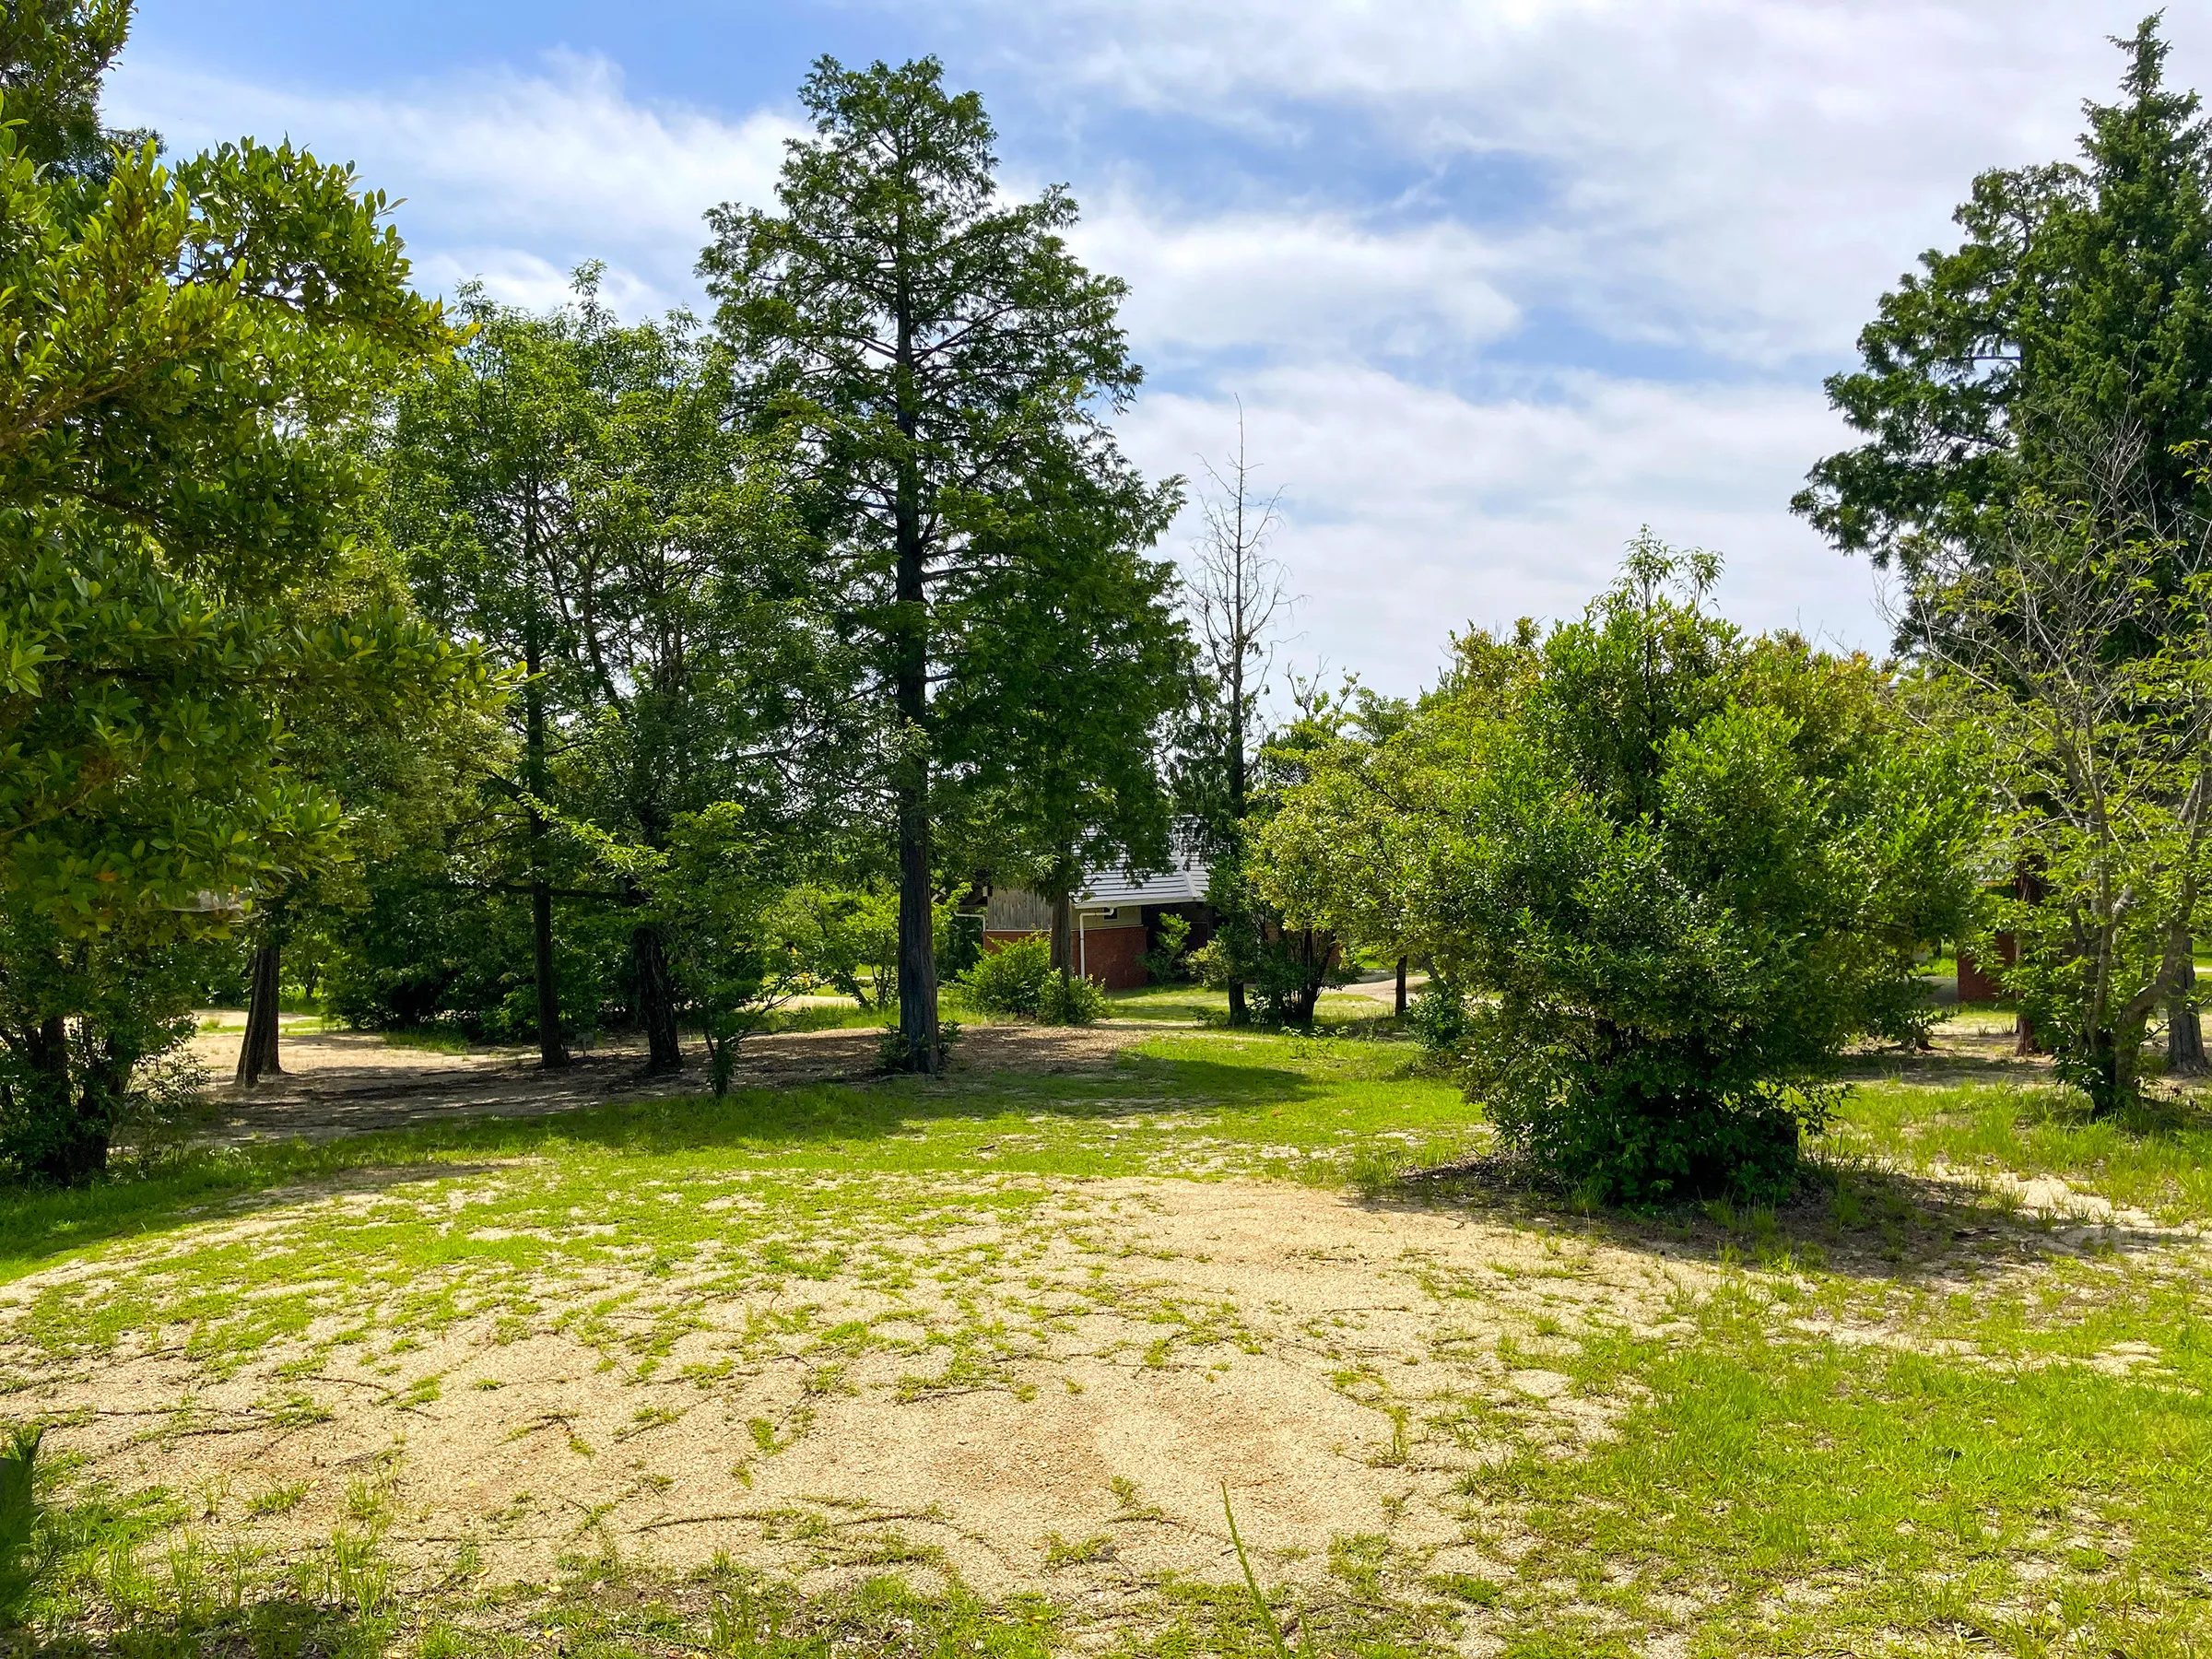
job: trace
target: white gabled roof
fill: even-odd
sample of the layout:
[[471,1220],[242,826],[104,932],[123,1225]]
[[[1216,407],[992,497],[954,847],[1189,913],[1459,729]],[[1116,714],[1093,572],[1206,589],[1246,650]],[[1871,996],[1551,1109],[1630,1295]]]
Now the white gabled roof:
[[1088,873],[1084,888],[1076,901],[1083,909],[1203,902],[1206,897],[1210,872],[1207,864],[1190,853],[1178,853],[1168,870],[1148,876],[1140,882],[1124,870],[1107,870]]

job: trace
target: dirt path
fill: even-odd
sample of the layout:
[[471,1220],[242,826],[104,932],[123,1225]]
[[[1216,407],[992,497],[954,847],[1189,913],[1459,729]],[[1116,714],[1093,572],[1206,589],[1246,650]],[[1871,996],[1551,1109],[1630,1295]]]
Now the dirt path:
[[[1219,1508],[1224,1480],[1276,1574],[1319,1580],[1335,1538],[1382,1535],[1453,1571],[1496,1571],[1495,1547],[1470,1537],[1461,1477],[1532,1441],[1566,1449],[1604,1438],[1626,1400],[1578,1389],[1558,1370],[1589,1328],[1669,1329],[1677,1297],[1712,1277],[1691,1262],[1285,1184],[1123,1180],[1056,1184],[1036,1207],[971,1214],[956,1230],[871,1229],[835,1272],[734,1277],[725,1262],[657,1277],[643,1269],[531,1276],[457,1321],[395,1330],[356,1303],[222,1365],[157,1336],[82,1365],[38,1366],[18,1382],[96,1478],[126,1492],[158,1483],[210,1495],[210,1531],[289,1560],[312,1553],[352,1515],[382,1514],[394,1562],[431,1583],[465,1557],[492,1583],[545,1576],[561,1556],[604,1547],[678,1569],[729,1556],[800,1573],[935,1550],[977,1588],[1117,1591],[1167,1571],[1234,1572]],[[283,1249],[289,1230],[370,1210],[459,1226],[515,1169],[376,1191],[335,1185],[284,1212],[212,1225],[190,1247]],[[44,1278],[10,1288],[35,1307]]]
[[[542,1070],[534,1051],[509,1049],[452,1053],[390,1044],[375,1033],[319,1030],[312,1020],[288,1022],[281,1041],[285,1072],[248,1090],[226,1080],[211,1089],[197,1133],[219,1144],[300,1137],[313,1140],[458,1119],[537,1115],[574,1110],[615,1100],[704,1093],[709,1086],[704,1060],[692,1051],[678,1074],[647,1074],[641,1042],[618,1042],[579,1054],[564,1071]],[[1153,1027],[1111,1024],[1081,1029],[971,1025],[964,1033],[954,1069],[1052,1072],[1108,1065],[1119,1051],[1158,1034]],[[843,1030],[757,1037],[741,1045],[735,1082],[739,1087],[860,1080],[877,1076],[878,1034],[871,1030]],[[193,1054],[218,1079],[230,1077],[240,1039],[235,1031],[215,1030],[194,1039]]]

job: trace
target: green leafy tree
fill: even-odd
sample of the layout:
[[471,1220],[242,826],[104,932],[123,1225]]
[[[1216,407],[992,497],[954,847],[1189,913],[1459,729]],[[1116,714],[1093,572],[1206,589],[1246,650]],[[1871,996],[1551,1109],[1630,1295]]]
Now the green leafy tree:
[[[596,300],[594,270],[585,268],[572,305],[535,317],[465,295],[462,315],[477,331],[461,354],[403,394],[389,442],[393,535],[407,547],[418,591],[430,613],[501,653],[524,674],[519,775],[502,782],[520,816],[533,918],[533,976],[549,1000],[559,983],[550,927],[559,873],[629,912],[630,1003],[656,1071],[679,1066],[679,991],[667,929],[680,913],[726,936],[735,900],[705,910],[680,899],[670,856],[677,825],[722,805],[740,808],[746,833],[728,842],[733,857],[809,809],[814,782],[855,746],[837,714],[840,683],[798,560],[803,547],[787,522],[779,469],[728,421],[730,377],[717,348],[684,316],[625,325]],[[558,1006],[539,1007],[541,1053],[559,1063]]]
[[[1329,984],[1345,982],[1355,973],[1348,949],[1363,944],[1382,944],[1403,956],[1394,939],[1361,940],[1344,934],[1334,922],[1319,923],[1324,908],[1304,902],[1287,908],[1276,881],[1254,878],[1248,862],[1241,868],[1247,888],[1234,904],[1217,908],[1218,923],[1215,935],[1192,959],[1205,983],[1215,986],[1239,980],[1251,990],[1258,1017],[1268,1024],[1312,1029],[1320,994]],[[1313,782],[1318,769],[1342,769],[1354,751],[1373,748],[1404,726],[1410,712],[1401,700],[1380,697],[1349,677],[1336,692],[1293,676],[1294,717],[1269,733],[1259,752],[1255,785],[1242,826],[1248,845],[1268,845],[1270,827],[1285,803]]]
[[936,971],[932,941],[936,723],[933,689],[969,644],[944,596],[975,570],[977,535],[1045,464],[1107,450],[1101,414],[1125,401],[1139,380],[1115,318],[1124,285],[1085,270],[1062,240],[1077,211],[1065,189],[1050,188],[1033,202],[1004,204],[997,194],[993,130],[975,93],[947,94],[935,59],[854,71],[823,58],[800,89],[817,135],[790,145],[773,212],[724,206],[709,216],[716,236],[700,261],[736,362],[747,418],[792,442],[801,513],[825,549],[821,581],[866,657],[880,712],[883,787],[894,823],[900,901],[900,1028],[908,1065],[926,1072],[938,1066]]
[[721,801],[673,819],[657,905],[670,940],[669,969],[675,994],[693,1011],[707,1044],[712,1089],[718,1098],[728,1091],[739,1042],[766,1027],[776,1007],[812,984],[811,961],[778,924],[790,912],[791,873],[806,855],[782,826],[771,822],[756,826],[738,802]]
[[1957,250],[1924,253],[1920,273],[1904,276],[1859,338],[1863,367],[1827,382],[1830,401],[1866,441],[1819,462],[1794,505],[1841,547],[1912,568],[1945,547],[2001,548],[2008,512],[2026,491],[2071,492],[2082,431],[2138,433],[2144,447],[2140,481],[2160,520],[2207,506],[2206,490],[2183,448],[2212,431],[2212,141],[2194,94],[2171,91],[2163,81],[2168,47],[2155,15],[2120,45],[2129,60],[2119,104],[2088,104],[2081,161],[1985,172],[1955,217],[1966,234]]
[[[1861,335],[1862,369],[1829,380],[1830,399],[1866,441],[1818,463],[1794,505],[1844,550],[1867,550],[1876,562],[1953,570],[1959,556],[2005,563],[2017,538],[2010,516],[2028,499],[2078,500],[2085,457],[2121,435],[2136,453],[2115,536],[2147,539],[2174,563],[2149,573],[2170,594],[2191,579],[2199,549],[2183,527],[2212,508],[2192,451],[2212,429],[2212,139],[2195,95],[2165,85],[2167,44],[2155,14],[2119,45],[2128,59],[2119,103],[2088,105],[2081,161],[1983,173],[1956,217],[1966,235],[1957,250],[1924,253],[1921,273],[1904,277]],[[2192,972],[2175,990],[2169,1010],[2169,1064],[2191,1072],[2206,1065]],[[2120,638],[2110,648],[2159,651],[2160,637]],[[1915,607],[1907,618],[1934,622],[1952,613]],[[2018,885],[2032,893],[2040,877],[2022,869]],[[2023,1016],[2022,1045],[2034,1041],[2032,1019]]]
[[1073,904],[1087,871],[1118,866],[1139,872],[1165,867],[1171,854],[1171,802],[1162,774],[1171,717],[1184,705],[1191,667],[1190,640],[1175,607],[1172,567],[1147,556],[1180,505],[1176,487],[1153,488],[1107,455],[1073,466],[1049,458],[972,537],[973,562],[962,581],[947,584],[939,607],[955,615],[966,642],[937,696],[938,750],[952,782],[942,794],[939,814],[953,824],[947,849],[999,881],[1018,882],[1053,904],[1052,961],[1065,982],[1074,976]]
[[1832,1068],[1847,1042],[1869,1035],[1912,1041],[1929,1017],[1913,974],[1915,946],[1953,927],[1971,900],[1979,807],[1944,747],[1909,741],[1899,698],[1866,660],[1823,657],[1788,635],[1750,640],[1703,606],[1716,561],[1670,550],[1646,535],[1616,587],[1544,639],[1464,641],[1462,670],[1383,743],[1316,751],[1261,836],[1259,881],[1289,916],[1428,954],[1455,1001],[1421,1022],[1444,1039],[1506,1141],[1538,1167],[1594,1198],[1650,1202],[1719,1192],[1771,1201],[1792,1185],[1802,1132],[1823,1123],[1833,1100]]
[[[2052,1044],[2060,1074],[2085,1089],[2098,1116],[2125,1109],[2138,1098],[2141,1047],[2151,1015],[2187,987],[2208,877],[2207,831],[2212,830],[2212,644],[2202,623],[2212,575],[2202,571],[2203,547],[2176,546],[2130,512],[2125,500],[2051,500],[2031,495],[2013,507],[2006,538],[1995,550],[1924,562],[1912,594],[1912,620],[1924,634],[1940,707],[1987,764],[2002,855],[2036,875],[2032,897],[2001,900],[1992,922],[2018,939],[2019,954],[2006,978],[2037,1032]],[[2123,478],[2136,470],[2125,463],[2101,471]],[[2198,568],[2174,590],[2171,571]]]
[[[127,986],[137,967],[232,925],[273,874],[323,857],[343,816],[340,804],[287,771],[284,709],[309,686],[341,683],[366,706],[417,699],[474,670],[400,608],[371,604],[352,615],[312,617],[312,599],[347,569],[360,478],[347,432],[383,376],[449,344],[438,309],[415,295],[382,198],[302,152],[243,143],[164,168],[149,145],[74,172],[63,140],[36,125],[0,137],[0,909],[9,920],[0,963],[0,1140],[20,1171],[52,1180],[80,1181],[103,1166],[137,1039],[108,1041],[112,1009],[176,1013],[175,986],[134,1000]],[[76,92],[17,90],[31,105],[68,106]]]
[[[471,816],[484,756],[499,753],[504,687],[487,675],[447,681],[439,696],[361,698],[349,679],[301,683],[286,700],[286,767],[295,777],[340,803],[343,809],[328,854],[310,865],[265,871],[244,934],[253,941],[247,962],[248,1012],[233,1080],[248,1088],[282,1070],[278,1023],[288,949],[313,973],[332,945],[358,926],[367,908],[375,871],[420,857]],[[327,622],[375,606],[406,615],[410,608],[406,589],[388,556],[380,550],[302,606],[307,618]]]
[[[563,766],[579,815],[647,860],[662,860],[679,824],[727,826],[721,858],[747,867],[718,873],[710,885],[725,899],[702,911],[679,873],[653,878],[632,867],[613,870],[624,904],[632,911],[632,977],[653,1068],[677,1066],[678,983],[669,969],[669,930],[689,917],[726,944],[737,915],[759,919],[771,891],[802,865],[795,845],[821,826],[824,796],[834,800],[859,738],[843,712],[839,653],[821,626],[786,509],[782,471],[728,422],[729,375],[720,352],[682,318],[620,327],[586,300],[584,329],[595,360],[592,378],[611,399],[582,477],[586,556],[570,569],[561,593],[581,716]],[[735,1018],[726,969],[715,978],[710,1030]],[[696,941],[681,950],[694,965],[705,959]]]
[[802,882],[790,888],[781,898],[771,922],[772,931],[788,946],[811,980],[853,999],[861,1009],[893,1006],[898,952],[898,903],[896,892]]
[[127,40],[134,0],[6,0],[0,6],[0,91],[10,121],[17,123],[20,147],[55,173],[105,178],[117,150],[136,151],[152,138],[148,133],[107,129],[98,105],[102,78]]
[[556,888],[564,872],[553,838],[553,758],[559,692],[553,670],[569,639],[561,599],[569,571],[584,559],[585,522],[576,475],[588,466],[599,412],[585,348],[576,336],[586,321],[567,311],[536,319],[492,304],[477,288],[463,288],[456,316],[472,332],[460,352],[400,389],[380,453],[385,483],[384,532],[404,556],[417,600],[441,626],[477,643],[520,677],[516,763],[491,793],[505,813],[518,815],[524,840],[521,877],[529,896],[535,1032],[544,1066],[567,1065],[554,928]]

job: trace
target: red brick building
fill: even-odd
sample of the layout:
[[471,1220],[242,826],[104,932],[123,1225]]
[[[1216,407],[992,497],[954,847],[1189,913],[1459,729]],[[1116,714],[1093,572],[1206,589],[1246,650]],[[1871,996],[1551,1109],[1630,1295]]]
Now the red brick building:
[[[1194,856],[1182,855],[1173,869],[1138,880],[1121,871],[1090,872],[1074,902],[1074,947],[1076,971],[1111,989],[1140,988],[1146,982],[1143,955],[1156,944],[1161,916],[1182,915],[1193,923],[1191,945],[1204,943],[1210,919],[1205,902],[1209,869]],[[983,945],[986,950],[1014,940],[1051,934],[1052,918],[1050,902],[1031,892],[1009,888],[991,891],[984,908]]]
[[1957,954],[1958,998],[1961,1004],[1994,1003],[2003,995],[2000,979],[2003,970],[2013,965],[2018,960],[2018,941],[2010,933],[2001,933],[1994,936],[1999,959],[1995,975],[1984,968],[1971,952],[1960,947]]

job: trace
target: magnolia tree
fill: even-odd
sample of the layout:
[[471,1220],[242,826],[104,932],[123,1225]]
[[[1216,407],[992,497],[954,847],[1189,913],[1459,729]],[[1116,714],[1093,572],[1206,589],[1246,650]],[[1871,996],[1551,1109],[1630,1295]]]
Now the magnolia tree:
[[1971,901],[1979,809],[1949,750],[1916,736],[1885,673],[1863,657],[1826,657],[1792,636],[1748,637],[1706,607],[1717,559],[1671,550],[1646,535],[1633,547],[1621,579],[1572,623],[1501,641],[1479,634],[1460,641],[1459,668],[1385,739],[1316,753],[1260,837],[1260,885],[1293,921],[1433,960],[1440,984],[1422,1011],[1426,1037],[1463,1075],[1512,1150],[1594,1200],[1653,1201],[1718,1193],[1771,1201],[1792,1187],[1803,1133],[1821,1127],[1835,1102],[1834,1067],[1847,1044],[1867,1036],[1911,1041],[1931,1017],[1913,972],[1916,946],[1954,927]]
[[313,688],[336,688],[360,710],[406,711],[475,676],[474,666],[370,588],[357,608],[326,604],[360,558],[351,535],[359,478],[346,431],[383,373],[448,345],[438,308],[416,296],[382,200],[300,150],[245,143],[165,167],[153,147],[91,143],[76,115],[121,36],[127,7],[107,6],[98,38],[49,29],[57,76],[78,76],[76,103],[10,83],[0,147],[0,399],[10,410],[0,446],[0,1148],[20,1172],[62,1182],[96,1173],[143,1062],[182,1040],[191,985],[176,954],[252,913],[262,891],[331,853],[346,803],[288,770],[286,712]]

